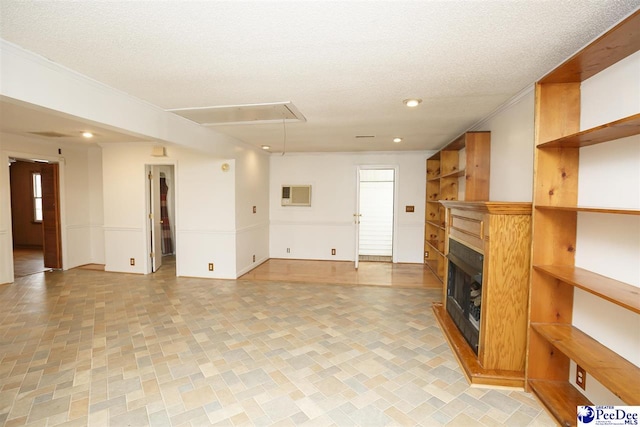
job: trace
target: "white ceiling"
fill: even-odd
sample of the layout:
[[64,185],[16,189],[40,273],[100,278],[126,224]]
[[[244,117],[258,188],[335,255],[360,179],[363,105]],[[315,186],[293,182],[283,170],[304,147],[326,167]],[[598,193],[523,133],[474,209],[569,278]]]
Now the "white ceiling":
[[[168,110],[175,109],[292,101],[307,121],[286,124],[287,151],[368,151],[437,149],[487,115],[639,6],[640,0],[340,1],[151,1],[81,2],[0,0],[0,37],[6,40],[120,90]],[[257,146],[268,144],[274,152],[282,150],[284,131],[282,123],[214,126],[218,130]],[[425,101],[414,110],[403,106],[403,98],[419,97]],[[404,138],[400,145],[390,142],[395,135]],[[357,139],[355,135],[376,135]]]
[[[117,143],[151,141],[149,139],[129,132],[120,131],[107,126],[85,120],[63,113],[39,107],[0,96],[0,130],[9,134],[24,136],[51,142],[90,144],[95,143]],[[90,140],[82,136],[83,132],[90,132],[95,135]],[[54,132],[61,135],[53,136],[38,135],[37,133],[47,133]]]

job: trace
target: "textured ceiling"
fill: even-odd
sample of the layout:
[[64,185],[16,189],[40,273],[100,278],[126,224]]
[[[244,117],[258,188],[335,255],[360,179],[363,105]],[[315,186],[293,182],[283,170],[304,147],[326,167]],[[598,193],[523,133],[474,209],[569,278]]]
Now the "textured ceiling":
[[[315,1],[101,2],[19,1],[1,0],[0,5],[0,37],[122,91],[167,109],[292,101],[308,121],[287,124],[287,151],[353,151],[414,150],[437,149],[485,116],[639,6],[640,0],[619,0],[369,1]],[[283,124],[219,125],[214,128],[255,145],[269,144],[274,152],[283,149]],[[410,110],[401,103],[403,99],[416,96],[425,100],[418,108]],[[390,142],[395,135],[404,138],[400,145]],[[376,135],[374,139],[356,139],[355,135]]]
[[[120,132],[116,130],[62,113],[20,102],[0,96],[0,130],[10,134],[30,137],[53,143],[59,142],[88,144],[95,143],[116,143],[149,141],[151,140],[130,133]],[[92,132],[95,136],[91,139],[83,138],[82,133],[86,131]],[[56,136],[47,136],[37,134],[42,133],[46,134],[50,131],[60,135]]]

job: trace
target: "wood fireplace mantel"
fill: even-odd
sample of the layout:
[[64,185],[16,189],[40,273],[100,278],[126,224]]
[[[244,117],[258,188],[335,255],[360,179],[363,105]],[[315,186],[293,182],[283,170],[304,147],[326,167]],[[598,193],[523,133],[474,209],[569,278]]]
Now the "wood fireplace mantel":
[[446,274],[443,292],[443,303],[432,306],[434,313],[444,334],[460,364],[470,384],[524,388],[524,375],[526,348],[531,230],[531,203],[485,202],[441,201],[446,208],[446,237],[445,254],[449,252],[449,239],[453,239],[484,255],[479,347],[477,356],[464,339],[446,310],[447,296]]

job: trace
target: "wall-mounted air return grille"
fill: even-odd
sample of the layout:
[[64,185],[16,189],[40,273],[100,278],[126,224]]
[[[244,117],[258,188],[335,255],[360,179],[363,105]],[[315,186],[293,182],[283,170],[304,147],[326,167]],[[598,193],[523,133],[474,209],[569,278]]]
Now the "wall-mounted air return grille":
[[288,122],[297,121],[306,121],[306,119],[291,102],[284,102],[280,103],[250,104],[241,105],[221,106],[174,109],[167,110],[197,123],[204,125],[220,125],[243,124],[281,122],[284,120]]

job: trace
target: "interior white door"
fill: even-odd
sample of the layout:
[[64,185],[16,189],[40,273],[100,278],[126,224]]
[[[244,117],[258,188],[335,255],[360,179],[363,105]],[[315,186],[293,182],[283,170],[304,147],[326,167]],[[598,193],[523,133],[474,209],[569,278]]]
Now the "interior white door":
[[153,166],[151,176],[151,198],[152,202],[151,209],[152,233],[152,271],[154,272],[158,270],[162,264],[162,225],[161,208],[160,185],[160,172],[158,166]]
[[355,269],[358,269],[359,265],[359,254],[360,250],[359,246],[360,230],[360,174],[360,167],[356,167],[356,183],[355,212],[353,216],[354,218],[355,242],[355,248],[354,261]]
[[359,209],[361,216],[359,241],[360,251],[358,255],[386,257],[391,258],[393,254],[394,214],[394,197],[395,175],[394,169],[374,168],[376,169],[360,169],[360,188]]

